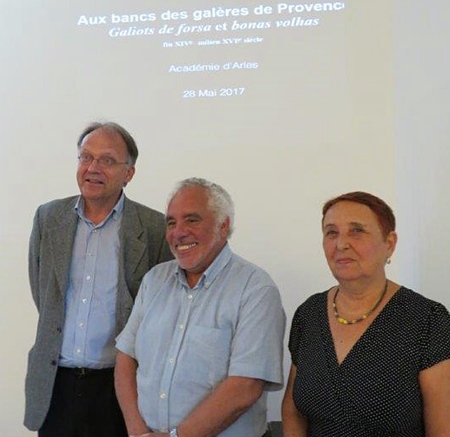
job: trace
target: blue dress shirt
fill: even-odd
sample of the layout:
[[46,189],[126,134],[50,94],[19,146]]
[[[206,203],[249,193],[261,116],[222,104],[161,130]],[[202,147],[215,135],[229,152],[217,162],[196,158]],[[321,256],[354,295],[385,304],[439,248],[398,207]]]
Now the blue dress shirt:
[[79,199],[75,207],[79,217],[73,248],[68,288],[65,297],[65,320],[63,332],[63,342],[59,362],[59,366],[68,367],[108,368],[114,366],[116,353],[114,340],[116,321],[115,317],[118,277],[119,247],[120,247],[119,233],[123,209],[124,193],[109,215],[100,223],[96,225],[85,217],[82,198]]
[[237,376],[261,379],[266,381],[264,393],[253,406],[228,428],[221,433],[219,437],[259,437],[264,434],[266,427],[266,404],[267,390],[280,390],[283,382],[283,368],[282,364],[285,317],[278,288],[266,272],[232,253],[227,244],[218,256],[205,272],[196,286],[190,289],[183,271],[174,260],[155,266],[144,278],[128,323],[117,339],[117,348],[138,361],[137,381],[139,409],[148,426],[152,429],[164,432],[177,425],[227,376]]

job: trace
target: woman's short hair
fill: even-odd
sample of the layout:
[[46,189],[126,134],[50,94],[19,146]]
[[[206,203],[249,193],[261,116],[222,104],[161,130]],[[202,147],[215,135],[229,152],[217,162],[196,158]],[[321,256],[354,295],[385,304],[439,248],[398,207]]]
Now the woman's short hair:
[[356,191],[340,195],[327,201],[323,206],[322,211],[322,223],[328,210],[337,203],[344,201],[348,201],[362,204],[370,208],[372,212],[376,215],[384,237],[386,238],[390,232],[395,231],[396,225],[396,220],[393,212],[390,206],[380,198],[370,193],[360,191]]

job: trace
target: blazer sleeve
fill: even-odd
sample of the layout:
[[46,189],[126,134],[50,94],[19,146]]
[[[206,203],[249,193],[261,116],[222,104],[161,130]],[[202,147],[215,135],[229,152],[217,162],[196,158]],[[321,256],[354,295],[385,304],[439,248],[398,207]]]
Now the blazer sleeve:
[[29,280],[30,284],[31,291],[33,299],[38,310],[40,306],[39,281],[40,255],[41,234],[40,223],[40,207],[36,211],[33,222],[32,230],[29,242],[28,263]]

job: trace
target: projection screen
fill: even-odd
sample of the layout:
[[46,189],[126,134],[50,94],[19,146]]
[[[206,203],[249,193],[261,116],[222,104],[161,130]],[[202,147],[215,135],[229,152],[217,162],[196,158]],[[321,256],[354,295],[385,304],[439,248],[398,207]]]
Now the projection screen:
[[[23,387],[27,351],[33,344],[37,315],[30,295],[27,277],[27,245],[34,209],[44,201],[76,194],[77,135],[92,120],[114,120],[130,130],[140,149],[135,178],[126,189],[127,196],[164,212],[166,199],[176,180],[198,175],[219,183],[231,193],[236,205],[236,230],[230,242],[233,251],[266,269],[279,285],[288,318],[288,331],[293,312],[306,297],[334,285],[321,251],[320,206],[329,198],[346,191],[367,190],[382,197],[395,208],[400,205],[399,220],[407,235],[415,237],[416,221],[411,225],[414,185],[408,185],[403,158],[411,151],[398,142],[404,138],[398,129],[411,127],[404,117],[399,125],[398,117],[408,110],[398,102],[398,60],[410,35],[419,28],[404,24],[412,21],[413,9],[404,1],[394,9],[392,0],[303,1],[194,1],[96,0],[69,2],[52,0],[0,2],[3,37],[0,41],[2,69],[0,112],[3,127],[0,154],[3,170],[0,240],[3,254],[0,263],[3,302],[0,320],[3,343],[9,352],[0,366],[1,390],[12,400],[3,408],[0,427],[5,435],[31,435],[22,427]],[[387,275],[407,285],[420,285],[420,276],[409,276],[410,268],[395,258]],[[269,395],[269,420],[279,420],[281,392]],[[402,46],[396,46],[399,33],[403,39]],[[416,240],[412,247],[419,248],[422,240]],[[404,36],[398,28],[412,32]],[[286,351],[286,371],[290,359]]]

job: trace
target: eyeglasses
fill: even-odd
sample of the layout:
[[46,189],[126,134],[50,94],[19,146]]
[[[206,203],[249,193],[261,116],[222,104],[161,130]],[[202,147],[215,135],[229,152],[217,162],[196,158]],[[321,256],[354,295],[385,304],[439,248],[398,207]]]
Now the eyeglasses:
[[97,161],[97,163],[100,167],[105,168],[113,167],[113,166],[125,164],[129,164],[129,162],[128,161],[124,162],[119,162],[114,159],[114,158],[107,156],[100,156],[99,158],[95,158],[91,155],[86,153],[81,153],[78,157],[79,163],[83,165],[90,165],[94,162],[92,161]]

